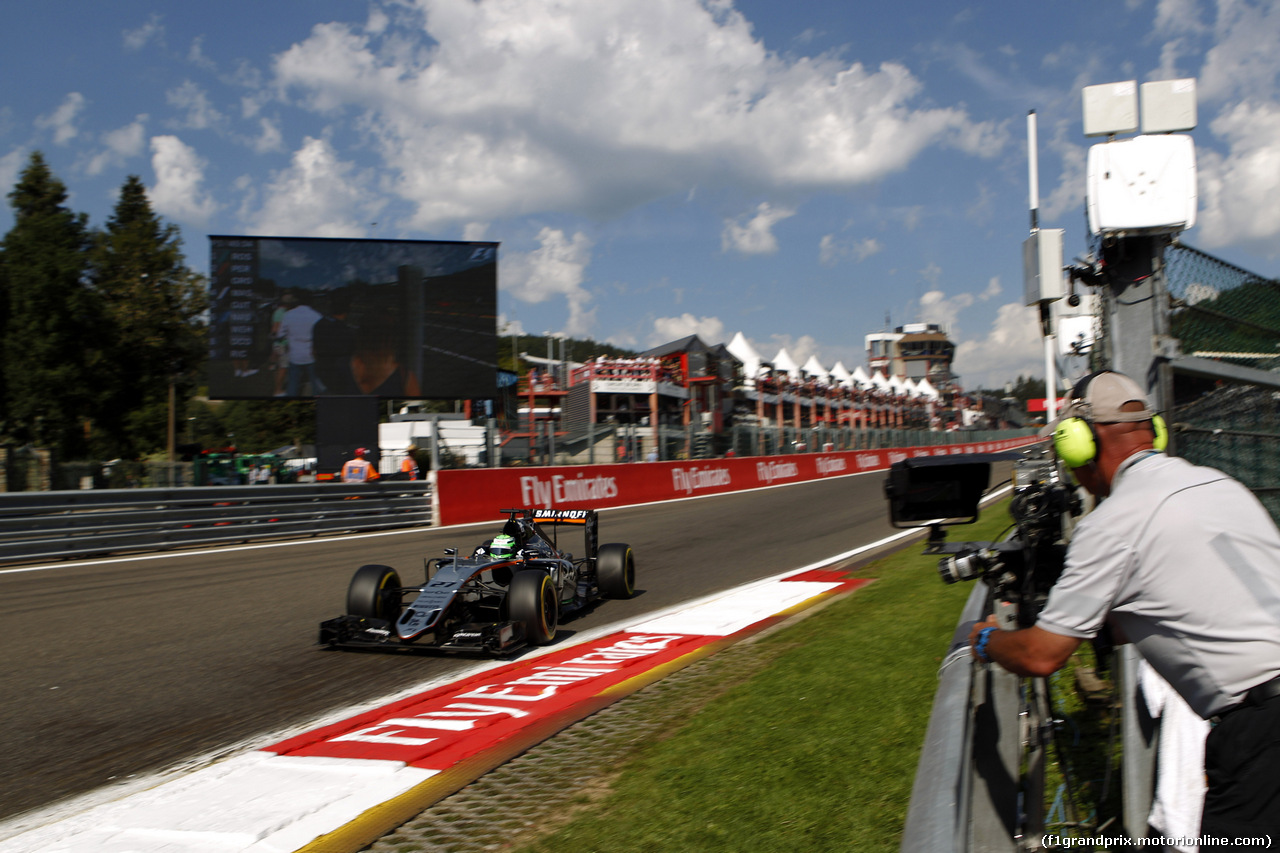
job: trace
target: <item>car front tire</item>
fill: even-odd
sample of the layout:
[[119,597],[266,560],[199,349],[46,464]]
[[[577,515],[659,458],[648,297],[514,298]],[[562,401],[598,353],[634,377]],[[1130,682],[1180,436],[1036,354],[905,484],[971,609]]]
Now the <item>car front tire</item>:
[[348,589],[347,600],[347,612],[352,615],[383,620],[393,623],[400,617],[400,596],[401,582],[397,572],[388,566],[378,565],[366,565],[359,568],[353,577]]
[[555,587],[546,571],[526,570],[515,573],[510,586],[507,599],[508,614],[512,620],[524,623],[528,640],[535,645],[546,645],[554,639],[558,625],[559,605]]

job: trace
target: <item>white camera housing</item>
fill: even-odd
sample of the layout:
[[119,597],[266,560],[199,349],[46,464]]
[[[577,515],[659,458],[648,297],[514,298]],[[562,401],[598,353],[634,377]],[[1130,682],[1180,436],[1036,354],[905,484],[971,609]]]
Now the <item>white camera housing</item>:
[[1090,231],[1095,235],[1123,235],[1177,233],[1194,226],[1198,203],[1194,143],[1189,135],[1141,135],[1128,139],[1096,144],[1089,149],[1087,168],[1087,208]]

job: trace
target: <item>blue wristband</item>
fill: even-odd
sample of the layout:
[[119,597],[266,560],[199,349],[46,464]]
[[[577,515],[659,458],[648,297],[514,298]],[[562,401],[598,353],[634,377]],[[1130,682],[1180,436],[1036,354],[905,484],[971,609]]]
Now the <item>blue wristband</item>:
[[992,633],[999,629],[994,626],[989,626],[984,628],[979,632],[977,641],[974,646],[975,652],[979,659],[988,663],[993,662],[987,653],[987,647]]

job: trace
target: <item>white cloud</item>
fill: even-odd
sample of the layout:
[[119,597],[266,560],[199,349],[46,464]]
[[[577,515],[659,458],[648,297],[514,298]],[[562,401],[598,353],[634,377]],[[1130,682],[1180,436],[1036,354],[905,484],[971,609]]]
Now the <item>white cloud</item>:
[[999,276],[990,277],[985,287],[979,294],[963,292],[950,297],[942,290],[935,287],[943,271],[935,264],[930,264],[920,271],[921,277],[935,285],[934,289],[928,291],[920,297],[917,309],[921,317],[920,322],[937,323],[949,328],[954,327],[961,312],[977,303],[986,302],[999,296],[1003,292]]
[[[1196,239],[1212,247],[1239,245],[1274,257],[1276,237],[1280,236],[1280,213],[1273,201],[1280,188],[1280,111],[1274,96],[1280,84],[1280,56],[1273,46],[1280,41],[1280,3],[1225,0],[1203,4],[1192,0],[1158,0],[1152,31],[1166,40],[1162,45],[1157,78],[1196,76],[1201,128],[1196,142],[1200,209]],[[1199,56],[1203,58],[1199,68],[1191,66]],[[1074,181],[1083,187],[1083,180],[1072,174]],[[1203,131],[1206,124],[1216,141]]]
[[187,61],[196,66],[204,70],[212,72],[216,72],[217,68],[216,63],[204,54],[203,48],[204,40],[204,36],[197,36],[192,42],[187,55]]
[[819,263],[824,266],[834,266],[840,258],[846,255],[848,251],[846,247],[841,245],[834,234],[827,234],[820,239],[819,248]]
[[578,231],[570,240],[563,230],[544,227],[537,236],[540,247],[528,253],[516,253],[504,254],[504,266],[501,275],[501,287],[523,302],[539,303],[555,297],[565,297],[569,308],[569,316],[564,332],[572,336],[584,336],[589,332],[594,319],[594,312],[586,309],[593,296],[583,285],[586,267],[590,264],[592,241],[584,234]]
[[936,288],[942,276],[943,270],[936,262],[929,262],[925,267],[918,271],[920,277],[931,285]]
[[864,260],[880,252],[884,249],[883,243],[879,240],[875,238],[866,238],[855,243],[853,249],[854,256],[860,261]]
[[154,40],[163,44],[164,38],[164,29],[161,16],[157,14],[152,14],[147,22],[135,29],[123,31],[123,42],[126,49],[132,51],[137,51],[145,47],[148,42]]
[[152,166],[157,180],[148,192],[148,196],[159,214],[182,221],[200,225],[206,223],[218,207],[202,186],[206,162],[176,136],[164,135],[151,138]]
[[818,354],[818,344],[815,338],[809,335],[802,335],[797,338],[783,334],[772,334],[770,338],[771,345],[759,350],[764,358],[771,359],[780,349],[785,349],[797,365],[802,366],[813,356]]
[[85,167],[85,172],[90,175],[97,175],[109,167],[122,167],[129,159],[141,155],[145,148],[145,123],[149,117],[145,115],[140,115],[131,123],[115,130],[104,133],[102,139],[105,149],[92,156]]
[[333,147],[326,140],[307,137],[301,148],[295,152],[288,168],[272,173],[270,182],[260,190],[263,198],[261,210],[248,216],[258,233],[300,235],[324,237],[361,237],[366,234],[368,225],[376,220],[383,203],[377,195],[368,191],[364,180],[352,163],[341,161]]
[[211,103],[206,93],[194,82],[188,80],[166,92],[166,98],[169,104],[185,111],[187,116],[180,122],[181,127],[193,129],[205,129],[217,126],[223,123],[223,116]]
[[857,239],[842,240],[834,234],[826,234],[819,241],[819,263],[830,268],[848,257],[860,262],[884,250],[884,245],[879,239],[872,237]]
[[977,301],[975,295],[968,293],[961,293],[949,298],[943,291],[934,289],[927,292],[920,297],[918,308],[920,322],[941,324],[947,330],[955,329],[957,319],[960,313],[971,306]]
[[390,24],[390,19],[384,10],[375,7],[370,10],[368,18],[365,25],[365,30],[372,34],[379,34],[385,31]]
[[241,117],[247,119],[256,117],[261,111],[264,105],[272,99],[272,95],[268,92],[260,90],[241,97]]
[[71,92],[53,112],[38,117],[35,121],[36,128],[52,131],[54,144],[65,145],[77,136],[79,132],[75,122],[86,103],[84,96],[78,92]]
[[1274,46],[1280,42],[1280,4],[1269,2],[1258,4],[1222,0],[1217,5],[1218,17],[1214,24],[1214,44],[1207,52],[1198,76],[1197,90],[1201,101],[1237,99],[1245,101],[1272,102],[1280,82],[1280,58]]
[[1248,245],[1268,255],[1276,254],[1276,238],[1280,236],[1280,206],[1275,202],[1280,193],[1280,106],[1274,103],[1255,105],[1243,103],[1221,113],[1211,126],[1213,132],[1228,143],[1228,153],[1224,156],[1210,150],[1198,152],[1200,202],[1199,235],[1205,246]]
[[653,325],[654,331],[650,341],[650,346],[657,346],[696,334],[703,342],[711,345],[726,342],[724,323],[717,317],[696,317],[688,312],[676,317],[665,317],[656,319]]
[[998,387],[1020,375],[1043,376],[1044,351],[1037,310],[1015,303],[1001,305],[986,338],[958,342],[952,370],[961,377],[962,386],[969,389],[981,387]]
[[1042,224],[1069,221],[1079,221],[1080,212],[1084,209],[1087,171],[1087,147],[1068,137],[1068,133],[1073,133],[1079,126],[1063,124],[1057,132],[1045,145],[1046,152],[1057,156],[1060,164],[1058,171],[1058,182],[1047,194],[1041,193],[1039,218]]
[[0,186],[11,187],[16,185],[21,171],[28,158],[27,152],[20,148],[16,148],[0,158]]
[[361,113],[399,193],[417,208],[411,227],[426,229],[448,222],[486,220],[538,211],[575,210],[611,215],[694,186],[761,192],[773,189],[837,189],[870,182],[904,168],[927,146],[950,145],[972,153],[993,154],[1002,140],[989,126],[976,124],[960,109],[913,107],[922,85],[902,65],[871,68],[826,56],[792,58],[769,52],[740,13],[727,3],[706,4],[691,0],[562,0],[552,3],[517,0],[416,0],[425,25],[418,33],[392,32],[379,17],[364,28],[333,23],[316,26],[308,38],[274,58],[275,86],[284,97],[298,92],[305,107],[324,112],[350,109]]
[[482,222],[469,222],[464,225],[462,240],[467,241],[484,241],[488,232],[489,224]]
[[1205,26],[1200,17],[1199,4],[1194,0],[1158,0],[1154,27],[1157,33],[1170,34],[1183,34],[1204,32]]
[[249,141],[250,147],[259,154],[284,150],[283,136],[277,123],[263,116],[259,120],[260,134]]
[[1161,48],[1159,64],[1149,76],[1151,80],[1165,80],[1178,79],[1189,75],[1179,70],[1183,61],[1189,52],[1189,47],[1185,39],[1175,39],[1165,43]]
[[734,220],[726,220],[722,235],[722,251],[727,252],[731,250],[744,254],[770,254],[778,252],[778,243],[772,228],[779,222],[794,215],[795,211],[791,209],[774,208],[766,202],[758,205],[755,211],[755,215],[744,224]]
[[497,326],[499,335],[508,336],[524,336],[526,332],[521,322],[500,312],[498,316]]
[[[961,340],[959,317],[967,309],[979,303],[988,302],[1000,296],[1002,289],[999,277],[992,276],[980,293],[962,292],[950,297],[942,289],[931,289],[921,296],[917,308],[920,322],[940,324],[957,344],[954,371],[962,377],[963,387],[990,387],[990,382],[1001,382],[1020,373],[1034,373],[1036,355],[1041,352],[1038,316],[1034,311],[1017,304],[1004,304],[998,309],[996,318],[985,339]],[[934,281],[942,271],[931,265],[920,274]]]

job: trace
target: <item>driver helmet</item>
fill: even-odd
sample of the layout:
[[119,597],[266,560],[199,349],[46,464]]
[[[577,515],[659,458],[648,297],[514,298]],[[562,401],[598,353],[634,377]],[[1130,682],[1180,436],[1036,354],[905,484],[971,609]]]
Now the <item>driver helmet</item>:
[[490,545],[489,550],[490,557],[494,559],[512,559],[515,555],[516,543],[514,537],[506,534],[500,534],[493,539]]

